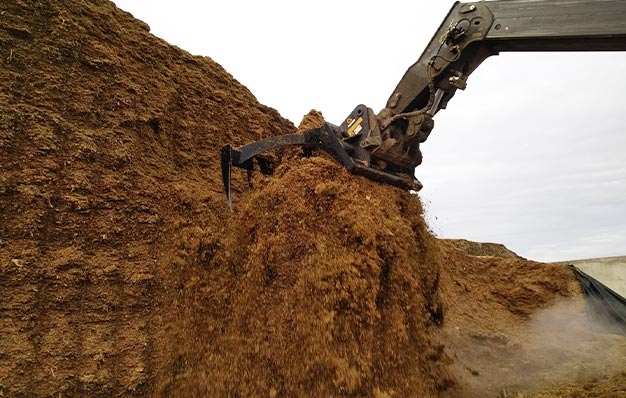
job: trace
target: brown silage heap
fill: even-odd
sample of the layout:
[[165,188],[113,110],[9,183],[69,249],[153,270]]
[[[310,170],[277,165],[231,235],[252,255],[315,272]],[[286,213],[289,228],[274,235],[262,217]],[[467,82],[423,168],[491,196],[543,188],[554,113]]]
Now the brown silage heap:
[[[225,385],[239,385],[241,396],[262,396],[273,390],[287,396],[391,396],[392,392],[402,396],[425,396],[451,385],[451,377],[445,369],[444,347],[433,341],[433,332],[439,328],[443,315],[438,293],[438,262],[434,239],[426,231],[419,202],[416,197],[353,176],[328,159],[313,157],[281,166],[273,178],[257,183],[263,186],[243,199],[225,238],[222,250],[209,266],[222,269],[227,279],[232,279],[228,294],[228,321],[222,324],[225,330],[215,334],[212,344],[229,348],[209,357],[204,364],[210,369],[236,368]],[[222,384],[208,390],[210,395],[228,395]]]
[[[498,392],[499,382],[484,382],[520,373],[506,360],[513,356],[533,361],[523,342],[532,314],[568,297],[581,304],[577,286],[567,270],[523,260],[468,256],[428,234],[418,197],[352,175],[322,155],[306,159],[287,151],[272,178],[255,174],[250,189],[244,172],[234,171],[236,211],[232,214],[226,205],[219,174],[219,148],[225,143],[241,144],[268,136],[293,132],[296,128],[272,109],[259,104],[251,93],[211,59],[193,56],[150,35],[148,26],[104,0],[70,2],[7,0],[0,5],[0,51],[2,55],[0,107],[0,393],[5,396],[137,396],[294,397],[315,396],[364,397],[481,396],[483,391]],[[497,359],[477,360],[475,347]],[[611,339],[613,360],[619,363],[621,352]],[[511,367],[502,374],[489,367],[493,364]]]

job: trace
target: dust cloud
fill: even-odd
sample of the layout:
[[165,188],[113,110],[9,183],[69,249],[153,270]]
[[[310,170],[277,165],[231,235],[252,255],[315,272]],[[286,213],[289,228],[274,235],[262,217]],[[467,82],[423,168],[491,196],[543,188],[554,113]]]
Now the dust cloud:
[[538,359],[532,367],[522,367],[519,371],[527,373],[534,387],[542,387],[556,384],[577,382],[582,383],[594,381],[600,378],[612,375],[623,369],[623,365],[626,358],[626,337],[617,335],[599,332],[603,325],[595,324],[593,318],[589,317],[583,300],[568,300],[559,302],[534,314],[529,323],[528,344],[527,349],[531,357]]
[[530,392],[573,384],[583,385],[587,383],[594,383],[617,374],[622,370],[626,359],[626,337],[595,332],[591,318],[588,316],[583,297],[562,300],[531,315],[528,323],[511,331],[509,336],[482,342],[478,341],[462,359],[462,363],[471,363],[477,376],[468,380],[468,384],[477,396],[522,396],[514,394],[521,392]]

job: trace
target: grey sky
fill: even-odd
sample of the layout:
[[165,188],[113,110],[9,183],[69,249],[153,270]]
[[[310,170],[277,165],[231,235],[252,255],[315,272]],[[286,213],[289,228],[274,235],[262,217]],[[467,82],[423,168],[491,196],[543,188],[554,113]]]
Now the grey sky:
[[[626,255],[626,99],[626,53],[504,53],[486,60],[468,80],[468,90],[458,93],[435,119],[435,129],[423,147],[424,162],[415,173],[425,186],[421,192],[431,227],[440,236],[500,242],[527,258],[544,261]],[[415,62],[454,2],[435,0],[340,1],[320,0],[314,3],[238,0],[224,2],[115,0],[116,4],[149,24],[154,34],[194,54],[210,56],[253,92],[260,102],[273,107],[295,123],[311,108],[320,109],[328,121],[338,124],[361,102],[379,112],[407,68]]]

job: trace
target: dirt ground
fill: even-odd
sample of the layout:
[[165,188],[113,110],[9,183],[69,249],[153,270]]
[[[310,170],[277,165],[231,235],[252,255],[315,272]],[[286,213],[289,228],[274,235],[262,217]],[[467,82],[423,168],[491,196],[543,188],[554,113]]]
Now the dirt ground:
[[224,143],[239,145],[264,137],[293,132],[296,128],[272,109],[258,103],[252,94],[210,58],[193,56],[151,35],[148,26],[105,0],[45,1],[6,0],[0,4],[0,209],[0,397],[80,396],[351,397],[625,397],[626,338],[591,332],[578,283],[566,268],[536,263],[497,252],[474,252],[429,234],[419,197],[352,175],[321,154],[303,159],[296,149],[273,155],[277,168],[273,177],[255,173],[249,182],[244,170],[233,171],[234,213],[228,209],[222,187],[218,152]]

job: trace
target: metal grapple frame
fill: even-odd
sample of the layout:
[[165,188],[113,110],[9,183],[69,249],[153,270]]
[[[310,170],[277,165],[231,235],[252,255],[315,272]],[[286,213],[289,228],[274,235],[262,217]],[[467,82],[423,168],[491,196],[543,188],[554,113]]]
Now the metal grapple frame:
[[[231,173],[233,166],[250,170],[254,168],[254,161],[255,157],[262,173],[269,174],[272,169],[265,159],[256,157],[264,152],[274,149],[289,146],[301,146],[305,152],[315,149],[323,150],[352,173],[364,176],[373,180],[399,187],[403,189],[418,191],[423,185],[413,177],[413,171],[391,166],[382,161],[372,160],[371,152],[363,145],[368,130],[361,126],[366,123],[364,118],[359,116],[366,113],[368,109],[361,105],[353,112],[358,118],[348,118],[340,127],[325,122],[322,127],[304,132],[273,137],[251,143],[237,149],[228,144],[221,148],[221,158],[222,178],[229,206],[232,210]],[[357,127],[351,128],[357,123]]]

